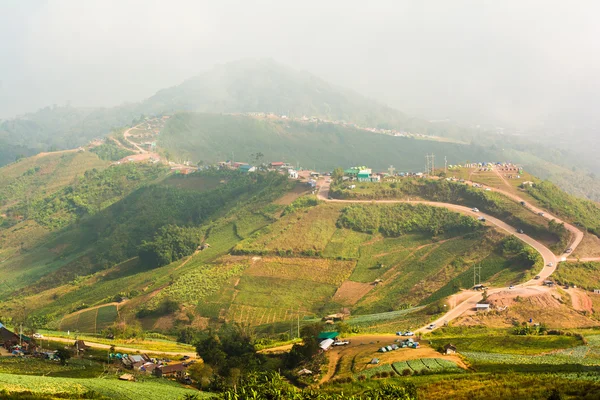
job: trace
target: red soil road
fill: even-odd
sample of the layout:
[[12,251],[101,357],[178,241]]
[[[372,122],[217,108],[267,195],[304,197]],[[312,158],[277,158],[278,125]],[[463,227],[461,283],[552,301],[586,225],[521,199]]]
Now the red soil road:
[[[534,239],[524,234],[517,233],[515,228],[496,218],[480,212],[474,212],[468,207],[452,204],[436,202],[424,201],[386,200],[349,200],[329,199],[329,189],[330,185],[326,180],[321,180],[318,193],[318,198],[326,202],[378,204],[395,204],[400,203],[423,204],[438,207],[442,207],[468,215],[475,217],[483,216],[490,223],[500,229],[512,234],[538,251],[544,260],[544,268],[538,273],[539,279],[534,279],[515,286],[521,288],[543,285],[543,281],[552,275],[556,269],[559,260],[555,254],[545,246]],[[440,318],[434,321],[435,329],[458,317],[468,310],[472,310],[481,299],[481,292],[474,292]],[[575,238],[571,245],[573,251],[577,247],[583,238],[583,233],[573,226],[565,223],[565,227],[575,234]],[[513,194],[502,190],[494,189],[517,202],[525,201]],[[509,289],[507,288],[496,288],[492,289],[488,289],[488,295],[495,294]],[[414,332],[425,332],[429,330],[426,326],[418,329]],[[549,219],[555,219],[558,223],[562,221],[545,213],[545,217]],[[527,206],[534,212],[543,212],[539,209],[531,206]],[[467,290],[460,295],[466,297]],[[551,262],[553,266],[548,266]]]

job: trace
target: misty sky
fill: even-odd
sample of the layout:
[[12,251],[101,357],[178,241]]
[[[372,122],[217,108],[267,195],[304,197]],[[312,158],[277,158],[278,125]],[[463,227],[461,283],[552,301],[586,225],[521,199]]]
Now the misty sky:
[[407,112],[435,118],[451,117],[465,121],[513,123],[523,126],[539,124],[555,114],[581,118],[595,114],[600,96],[600,3],[593,1],[390,1],[210,1],[91,0],[51,1],[1,0],[0,8],[0,119],[49,105],[70,103],[79,106],[110,106],[146,98],[159,89],[176,84],[216,64],[239,59],[268,57],[293,67],[310,71],[334,83],[346,86]]

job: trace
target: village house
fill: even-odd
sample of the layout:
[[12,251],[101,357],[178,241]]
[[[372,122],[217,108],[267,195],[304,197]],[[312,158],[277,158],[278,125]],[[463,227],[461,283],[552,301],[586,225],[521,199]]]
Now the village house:
[[457,352],[457,348],[453,345],[452,344],[448,344],[444,346],[444,353],[448,355],[450,354],[454,354]]
[[256,171],[256,167],[253,166],[248,164],[243,164],[238,167],[239,170],[243,172],[254,172]]
[[185,375],[185,371],[186,367],[181,363],[176,364],[159,366],[154,369],[154,374],[158,377],[171,377],[179,379],[183,378]]
[[490,306],[489,304],[485,304],[479,303],[478,305],[477,303],[475,308],[477,312],[486,312],[490,310]]

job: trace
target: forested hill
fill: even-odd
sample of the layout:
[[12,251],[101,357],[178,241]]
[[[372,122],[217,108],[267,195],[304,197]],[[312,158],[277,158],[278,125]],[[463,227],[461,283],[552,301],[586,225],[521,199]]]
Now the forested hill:
[[249,162],[253,161],[251,154],[264,153],[264,161],[281,160],[306,168],[322,170],[329,170],[338,166],[367,165],[380,170],[386,170],[391,163],[406,170],[422,171],[424,163],[424,155],[430,151],[441,156],[439,167],[443,165],[443,155],[447,156],[449,163],[460,162],[470,159],[495,159],[495,155],[482,147],[460,144],[389,136],[329,123],[313,123],[285,120],[276,120],[236,115],[193,113],[179,113],[170,118],[159,139],[159,146],[167,151],[171,158],[186,160],[212,162],[231,158],[233,152],[236,160]]

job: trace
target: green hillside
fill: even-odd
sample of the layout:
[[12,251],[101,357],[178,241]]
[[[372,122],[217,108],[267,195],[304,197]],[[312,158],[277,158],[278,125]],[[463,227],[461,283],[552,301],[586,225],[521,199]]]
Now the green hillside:
[[165,149],[172,157],[191,160],[195,162],[202,160],[209,162],[231,159],[234,154],[236,160],[251,162],[251,154],[260,152],[264,154],[264,160],[283,160],[294,164],[298,163],[305,168],[324,170],[330,170],[338,166],[357,165],[367,165],[379,169],[385,169],[391,164],[406,170],[419,171],[423,169],[424,155],[428,152],[446,155],[449,163],[463,162],[468,159],[495,159],[493,154],[481,148],[452,143],[420,140],[377,134],[349,127],[327,123],[311,123],[283,120],[258,119],[239,115],[187,113],[179,113],[170,118],[159,138],[159,146]]
[[[138,188],[106,208],[84,215],[73,214],[75,223],[64,227],[29,249],[10,254],[1,267],[5,283],[0,292],[4,299],[0,315],[34,318],[49,327],[97,333],[117,320],[110,307],[84,310],[126,297],[130,300],[119,307],[120,318],[133,323],[137,320],[145,329],[175,334],[187,326],[208,326],[227,321],[248,324],[262,330],[285,331],[290,319],[310,320],[346,307],[358,316],[405,310],[434,303],[459,290],[472,285],[472,265],[482,264],[482,279],[493,284],[509,284],[527,279],[536,260],[530,257],[527,247],[472,219],[440,208],[399,204],[391,206],[320,204],[304,196],[288,205],[299,192],[284,176],[276,173],[241,174],[237,172],[211,170],[186,176],[173,176]],[[358,329],[379,331],[399,318],[423,324],[429,317],[416,308],[407,314],[356,322]],[[203,241],[211,245],[205,251],[193,251]],[[148,258],[150,249],[156,260]],[[78,192],[75,186],[69,195]]]

